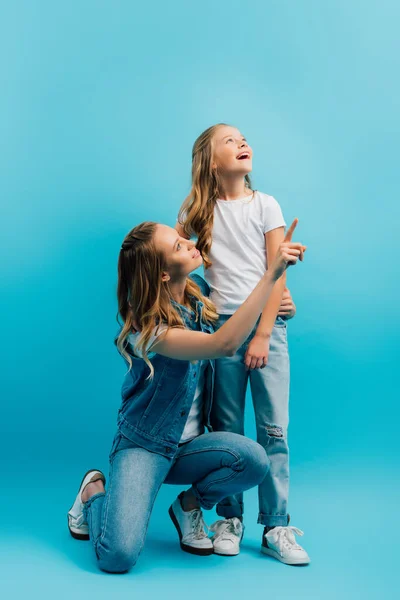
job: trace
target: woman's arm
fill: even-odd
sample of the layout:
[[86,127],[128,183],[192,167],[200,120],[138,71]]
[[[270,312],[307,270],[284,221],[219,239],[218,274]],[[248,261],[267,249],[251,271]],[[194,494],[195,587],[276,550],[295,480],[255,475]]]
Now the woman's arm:
[[302,260],[305,247],[298,243],[292,243],[291,238],[297,223],[296,219],[285,236],[284,241],[280,244],[274,261],[270,268],[265,274],[245,302],[217,332],[209,334],[181,329],[170,328],[155,341],[151,350],[167,357],[184,360],[194,360],[211,359],[226,356],[232,356],[242,344],[251,332],[273,289],[276,281],[280,278],[288,266],[296,264],[298,259]]

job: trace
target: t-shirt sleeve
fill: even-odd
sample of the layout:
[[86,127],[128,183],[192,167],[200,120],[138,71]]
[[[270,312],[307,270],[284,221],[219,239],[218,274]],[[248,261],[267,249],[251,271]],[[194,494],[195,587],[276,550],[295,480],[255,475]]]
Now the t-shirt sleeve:
[[282,212],[281,208],[279,204],[274,197],[270,196],[265,196],[263,204],[263,225],[264,233],[266,233],[280,227],[285,227],[286,225]]
[[[151,336],[148,342],[147,347],[147,354],[148,358],[152,358],[156,353],[151,351],[152,346],[160,335],[167,329],[166,325],[159,325],[154,328]],[[143,358],[143,353],[138,349],[134,347],[138,343],[140,335],[140,331],[135,333],[128,334],[128,341],[131,346],[134,353],[138,358]]]

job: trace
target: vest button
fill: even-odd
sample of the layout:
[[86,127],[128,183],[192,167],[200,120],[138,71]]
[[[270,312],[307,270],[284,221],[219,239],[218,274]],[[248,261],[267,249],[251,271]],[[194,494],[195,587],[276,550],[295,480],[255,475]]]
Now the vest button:
[[171,448],[170,447],[166,447],[166,449],[165,447],[166,453],[171,453]]
[[193,375],[194,379],[196,376],[196,372],[194,372]]
[[180,414],[182,417],[186,415],[186,411],[182,410]]

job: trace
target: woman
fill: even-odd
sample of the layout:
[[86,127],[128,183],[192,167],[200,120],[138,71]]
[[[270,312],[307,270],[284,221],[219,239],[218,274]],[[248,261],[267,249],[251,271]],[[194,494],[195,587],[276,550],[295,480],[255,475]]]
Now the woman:
[[[163,482],[191,486],[187,491],[181,493],[169,509],[170,516],[178,532],[182,550],[207,556],[213,552],[213,545],[205,532],[201,508],[210,509],[226,496],[238,493],[260,483],[268,471],[268,460],[262,446],[240,435],[224,432],[204,434],[204,426],[209,426],[213,380],[213,360],[219,357],[232,355],[250,333],[277,280],[289,265],[303,259],[305,247],[291,241],[296,221],[292,225],[278,251],[275,262],[232,318],[215,333],[212,328],[218,317],[211,302],[205,295],[207,285],[200,277],[191,279],[187,276],[202,264],[202,257],[193,242],[177,235],[175,229],[148,221],[138,226],[126,236],[120,251],[118,269],[118,306],[123,325],[117,340],[118,349],[129,367],[122,386],[122,403],[119,411],[118,426],[110,454],[110,483],[106,493],[104,473],[93,469],[84,476],[74,503],[68,514],[69,531],[78,539],[91,539],[101,570],[118,573],[126,571],[135,564],[143,546],[149,519],[158,492]],[[231,517],[239,515],[239,507],[232,504]]]

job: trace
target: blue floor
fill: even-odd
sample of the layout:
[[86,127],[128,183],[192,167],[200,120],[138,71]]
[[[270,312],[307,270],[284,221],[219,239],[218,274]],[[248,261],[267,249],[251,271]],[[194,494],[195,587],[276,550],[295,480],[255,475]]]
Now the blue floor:
[[[312,564],[307,567],[288,567],[262,555],[259,550],[262,527],[256,524],[257,499],[255,490],[248,492],[246,500],[246,531],[241,553],[238,557],[195,557],[180,550],[175,530],[167,515],[168,506],[178,492],[178,487],[164,486],[158,498],[151,521],[146,546],[137,566],[127,575],[108,575],[97,570],[90,543],[77,541],[70,537],[66,525],[66,512],[72,502],[81,478],[78,462],[66,466],[58,464],[56,477],[54,464],[25,457],[22,477],[20,462],[18,468],[9,465],[5,477],[10,496],[1,496],[2,529],[1,546],[2,564],[0,586],[1,598],[122,598],[226,598],[235,599],[253,597],[329,600],[334,599],[399,599],[397,558],[398,554],[398,509],[400,497],[400,482],[393,465],[370,459],[343,467],[341,463],[314,462],[292,466],[292,483],[291,500],[292,524],[306,531],[302,542],[312,558]],[[215,517],[214,512],[206,512],[206,522],[211,523]],[[97,462],[94,466],[107,467]]]

